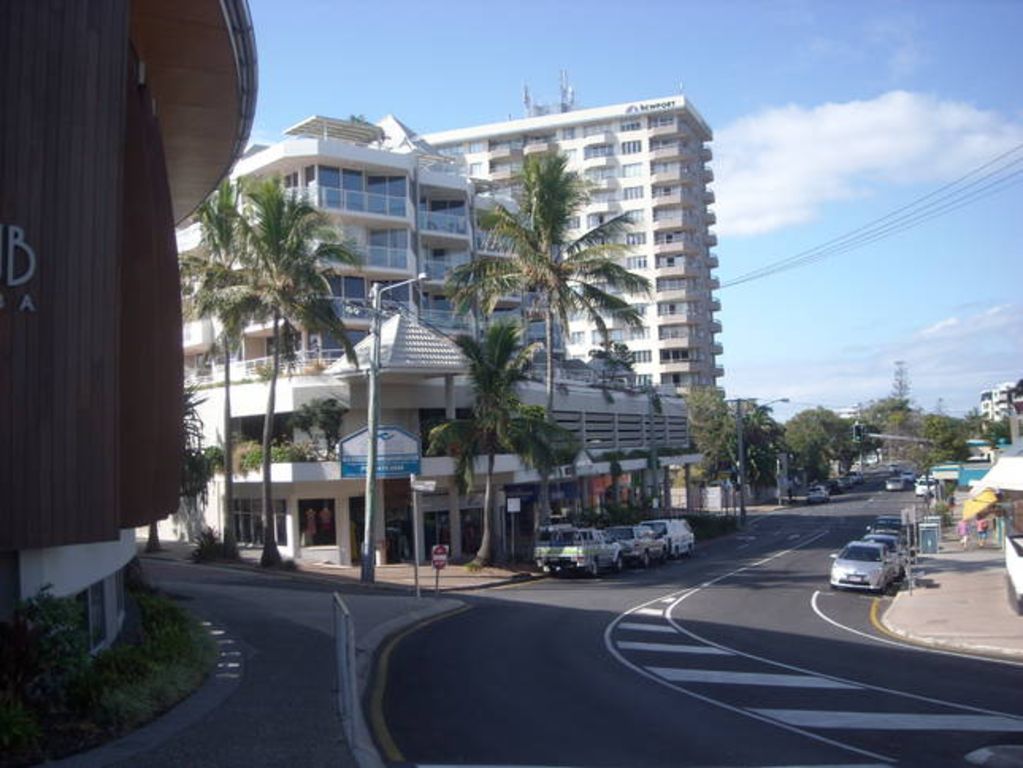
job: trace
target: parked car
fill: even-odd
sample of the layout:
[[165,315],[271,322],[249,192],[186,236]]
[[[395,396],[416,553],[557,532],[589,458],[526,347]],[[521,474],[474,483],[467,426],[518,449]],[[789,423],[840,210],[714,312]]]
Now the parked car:
[[919,477],[915,483],[915,495],[918,497],[924,497],[929,494],[933,496],[936,491],[938,482],[935,478]]
[[904,479],[901,475],[895,475],[886,479],[885,484],[885,490],[896,492],[906,490],[906,483]]
[[824,484],[831,495],[841,495],[845,490],[841,482],[837,479],[830,479]]
[[903,470],[901,474],[904,482],[908,485],[912,485],[916,480],[916,475],[914,471],[908,470]]
[[904,525],[901,516],[895,515],[881,515],[876,517],[873,523],[867,526],[868,533],[886,533],[893,534],[902,538]]
[[656,537],[664,540],[668,557],[677,558],[683,556],[691,556],[695,550],[695,536],[688,522],[682,519],[667,518],[640,521],[640,525],[647,526],[653,530]]
[[606,538],[619,544],[623,562],[627,565],[640,565],[644,567],[649,567],[651,563],[664,563],[667,558],[667,547],[665,539],[657,537],[653,529],[645,524],[634,526],[616,526],[606,529],[604,533]]
[[570,571],[578,571],[587,573],[592,576],[597,576],[602,569],[612,569],[620,571],[623,566],[620,546],[618,542],[608,540],[602,531],[590,528],[577,528],[567,525],[540,527],[534,552],[534,559],[538,567],[545,572],[557,574]]
[[879,593],[884,593],[896,579],[897,569],[894,556],[887,552],[885,545],[878,543],[857,541],[848,543],[838,554],[832,554],[833,561],[830,573],[830,587],[835,588],[846,588],[873,591]]
[[867,533],[862,540],[868,542],[880,543],[886,547],[886,551],[894,558],[897,569],[896,577],[900,579],[905,576],[906,568],[906,564],[909,559],[909,554],[900,535],[893,533]]
[[808,504],[826,503],[830,501],[830,494],[827,488],[822,485],[813,485],[808,488],[806,496],[807,505]]
[[851,471],[848,476],[854,485],[861,485],[864,481],[864,477],[861,471]]

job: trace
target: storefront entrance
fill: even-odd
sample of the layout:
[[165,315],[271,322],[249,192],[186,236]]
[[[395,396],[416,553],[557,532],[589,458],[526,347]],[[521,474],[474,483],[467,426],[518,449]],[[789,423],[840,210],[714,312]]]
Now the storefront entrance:
[[333,499],[300,499],[298,503],[299,523],[301,535],[301,546],[305,547],[331,545],[336,544],[335,517],[335,503]]
[[365,515],[365,496],[360,496],[350,497],[348,501],[349,509],[349,539],[352,565],[361,565],[362,544],[364,535]]

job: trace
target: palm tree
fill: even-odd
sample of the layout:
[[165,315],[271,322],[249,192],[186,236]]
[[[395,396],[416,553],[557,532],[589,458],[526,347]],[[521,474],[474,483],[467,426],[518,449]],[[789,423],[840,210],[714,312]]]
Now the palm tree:
[[514,324],[499,322],[488,327],[481,341],[469,336],[460,336],[455,340],[467,360],[474,396],[472,418],[453,420],[433,428],[429,434],[431,452],[445,453],[456,458],[456,475],[463,492],[473,487],[476,460],[484,456],[486,465],[481,545],[473,561],[479,565],[489,564],[492,559],[493,501],[493,479],[496,455],[500,453],[519,453],[530,463],[545,461],[547,455],[564,447],[567,431],[547,421],[541,409],[523,405],[516,392],[517,384],[527,378],[525,373],[534,350],[533,346],[519,347],[520,331]]
[[306,202],[289,195],[277,177],[259,182],[246,192],[246,207],[242,223],[248,246],[246,256],[247,288],[256,307],[254,317],[271,322],[272,364],[262,440],[262,498],[264,521],[264,544],[261,560],[263,566],[277,565],[281,560],[277,545],[272,504],[270,471],[276,389],[283,343],[291,340],[291,334],[282,334],[282,320],[289,327],[302,327],[310,331],[327,331],[342,344],[348,357],[354,358],[352,346],[347,337],[345,326],[335,311],[325,273],[335,267],[359,265],[359,256],[341,239],[338,231],[323,214]]
[[233,436],[231,422],[231,351],[237,344],[247,317],[254,307],[246,283],[246,275],[242,266],[245,244],[240,212],[241,183],[224,180],[211,196],[201,204],[196,214],[201,230],[202,243],[200,248],[184,256],[181,261],[186,312],[192,318],[216,318],[221,327],[220,347],[223,354],[224,375],[223,445],[225,486],[223,504],[223,538],[225,549],[231,553],[236,547],[232,515],[233,507]]
[[[452,297],[458,311],[491,313],[502,296],[518,293],[535,297],[535,310],[545,323],[546,413],[550,420],[554,404],[554,352],[555,324],[564,331],[572,314],[584,313],[607,341],[609,336],[605,317],[615,318],[631,326],[641,326],[643,321],[635,307],[609,291],[649,295],[650,281],[626,269],[619,262],[629,249],[620,241],[630,221],[626,215],[615,217],[575,238],[570,236],[570,221],[589,198],[587,185],[576,173],[568,171],[566,157],[554,154],[528,156],[524,162],[517,211],[498,205],[487,217],[483,224],[495,237],[509,244],[513,253],[511,257],[481,257],[455,269],[450,279]],[[541,473],[541,515],[549,516],[548,472]]]

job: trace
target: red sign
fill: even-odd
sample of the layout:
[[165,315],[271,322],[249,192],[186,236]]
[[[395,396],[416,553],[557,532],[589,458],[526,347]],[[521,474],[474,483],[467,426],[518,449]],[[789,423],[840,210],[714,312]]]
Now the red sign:
[[436,545],[431,549],[432,564],[434,568],[439,570],[444,568],[446,566],[448,558],[448,547],[445,545]]

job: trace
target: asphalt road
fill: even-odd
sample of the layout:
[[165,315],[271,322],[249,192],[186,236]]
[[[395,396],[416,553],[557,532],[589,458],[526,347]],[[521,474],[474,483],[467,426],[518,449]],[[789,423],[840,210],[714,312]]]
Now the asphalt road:
[[801,765],[962,765],[965,754],[985,746],[1023,743],[1023,666],[921,650],[900,644],[876,630],[870,619],[873,596],[829,590],[826,576],[832,552],[861,534],[874,515],[896,512],[913,501],[912,493],[886,493],[877,489],[835,497],[830,504],[772,514],[756,520],[746,532],[699,547],[697,557],[653,569],[594,579],[552,579],[469,598],[472,609],[416,630],[391,648],[381,711],[385,755],[392,763],[561,766]]

